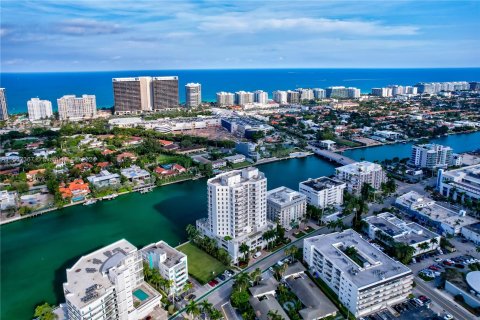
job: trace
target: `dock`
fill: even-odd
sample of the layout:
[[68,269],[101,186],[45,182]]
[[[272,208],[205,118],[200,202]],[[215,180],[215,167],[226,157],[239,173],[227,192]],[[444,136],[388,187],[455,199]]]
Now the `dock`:
[[321,157],[330,161],[335,162],[341,165],[346,165],[351,164],[357,162],[357,161],[335,152],[324,149],[322,149],[309,145],[307,148],[311,150],[317,155]]

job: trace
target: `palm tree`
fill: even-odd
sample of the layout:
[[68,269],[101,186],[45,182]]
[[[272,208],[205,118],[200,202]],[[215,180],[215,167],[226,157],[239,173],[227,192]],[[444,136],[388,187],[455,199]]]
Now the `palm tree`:
[[249,284],[250,279],[250,275],[249,274],[245,272],[240,272],[236,277],[235,281],[235,285],[239,287],[241,289],[246,289]]
[[333,231],[336,227],[336,222],[332,220],[330,221],[328,221],[327,225],[326,225],[328,229],[333,229]]
[[223,318],[223,317],[222,313],[218,310],[213,308],[210,313],[209,315],[210,319],[211,320],[219,320]]
[[197,239],[199,235],[199,231],[196,228],[196,227],[190,224],[188,226],[187,224],[186,230],[189,241],[190,240],[194,242],[196,242]]
[[250,277],[254,283],[256,285],[257,285],[261,278],[261,276],[262,272],[260,268],[256,268],[255,270],[250,273]]
[[201,301],[200,306],[203,313],[207,314],[211,314],[211,312],[213,309],[213,304],[211,303],[206,299]]
[[188,293],[192,288],[193,290],[193,284],[191,282],[187,282],[187,284],[186,282],[183,288],[184,291]]
[[288,256],[289,256],[294,262],[295,256],[298,252],[298,247],[297,247],[294,245],[293,245],[286,249],[285,250],[285,255]]
[[194,320],[199,314],[200,316],[200,310],[195,302],[195,301],[192,300],[186,305],[185,310],[187,314],[192,316]]
[[267,314],[268,319],[273,320],[284,320],[284,319],[278,312],[278,310],[272,311],[274,310],[269,310]]
[[250,248],[246,243],[242,243],[239,248],[240,253],[242,253],[244,261],[245,261],[247,260],[246,256],[247,258],[247,253],[249,252]]

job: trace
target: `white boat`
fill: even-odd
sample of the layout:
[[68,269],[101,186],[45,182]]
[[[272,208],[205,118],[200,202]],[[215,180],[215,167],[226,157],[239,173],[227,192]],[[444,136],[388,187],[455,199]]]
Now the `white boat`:
[[84,206],[93,204],[97,202],[97,200],[95,199],[90,199],[86,201],[83,203]]
[[110,200],[114,199],[119,195],[117,194],[113,194],[105,196],[101,199],[107,200]]

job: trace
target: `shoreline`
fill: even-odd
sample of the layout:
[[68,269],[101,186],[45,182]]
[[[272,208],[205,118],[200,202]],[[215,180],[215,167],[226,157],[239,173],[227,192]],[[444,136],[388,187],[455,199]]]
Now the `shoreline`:
[[[428,137],[412,138],[403,140],[387,142],[379,142],[379,144],[355,147],[349,147],[339,150],[334,150],[333,152],[341,154],[346,151],[358,149],[379,147],[387,145],[402,144],[423,139],[434,139],[451,135],[464,134],[472,134],[480,131],[480,130],[469,130],[471,131],[455,132],[436,137]],[[0,226],[1,226],[27,219],[33,218],[55,211],[61,211],[62,208],[83,204],[86,200],[66,205],[61,208],[51,208],[45,209],[22,216],[0,221]],[[300,154],[297,156],[291,156],[280,158],[275,157],[262,159],[257,162],[241,167],[233,169],[232,170],[241,169],[250,166],[254,166],[298,158],[302,158],[316,155],[312,152],[306,151],[301,151],[299,152],[292,152],[292,154]],[[160,188],[169,185],[188,181],[192,181],[204,178],[203,176],[198,177],[194,177],[168,182],[159,186],[154,185],[153,189]],[[138,191],[128,191],[126,192],[118,193],[119,196]]]

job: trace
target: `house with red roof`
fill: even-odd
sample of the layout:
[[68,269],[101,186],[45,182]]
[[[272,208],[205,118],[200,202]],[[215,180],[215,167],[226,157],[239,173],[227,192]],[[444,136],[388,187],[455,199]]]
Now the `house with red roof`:
[[172,167],[172,171],[173,170],[179,173],[183,173],[187,171],[184,167],[178,164],[174,164]]
[[86,195],[90,194],[89,184],[84,182],[82,179],[77,179],[72,182],[70,182],[67,186],[63,183],[60,185],[59,190],[63,199],[71,198],[74,201],[79,201],[84,199]]
[[106,149],[102,151],[101,154],[103,155],[107,155],[115,153],[116,152],[108,149]]
[[112,164],[109,162],[99,162],[95,165],[98,167],[102,169],[103,170],[109,167]]
[[124,152],[120,154],[116,157],[117,162],[121,163],[122,162],[126,159],[131,159],[131,161],[135,161],[137,159],[136,155],[130,152]]
[[39,169],[35,170],[31,170],[26,173],[26,177],[28,182],[37,183],[43,181],[43,177],[45,172],[45,169]]
[[173,141],[165,140],[160,139],[159,142],[163,147],[169,146],[174,144],[174,142]]
[[92,164],[85,162],[84,162],[74,165],[74,168],[78,169],[82,172],[85,172],[93,168],[93,166]]

